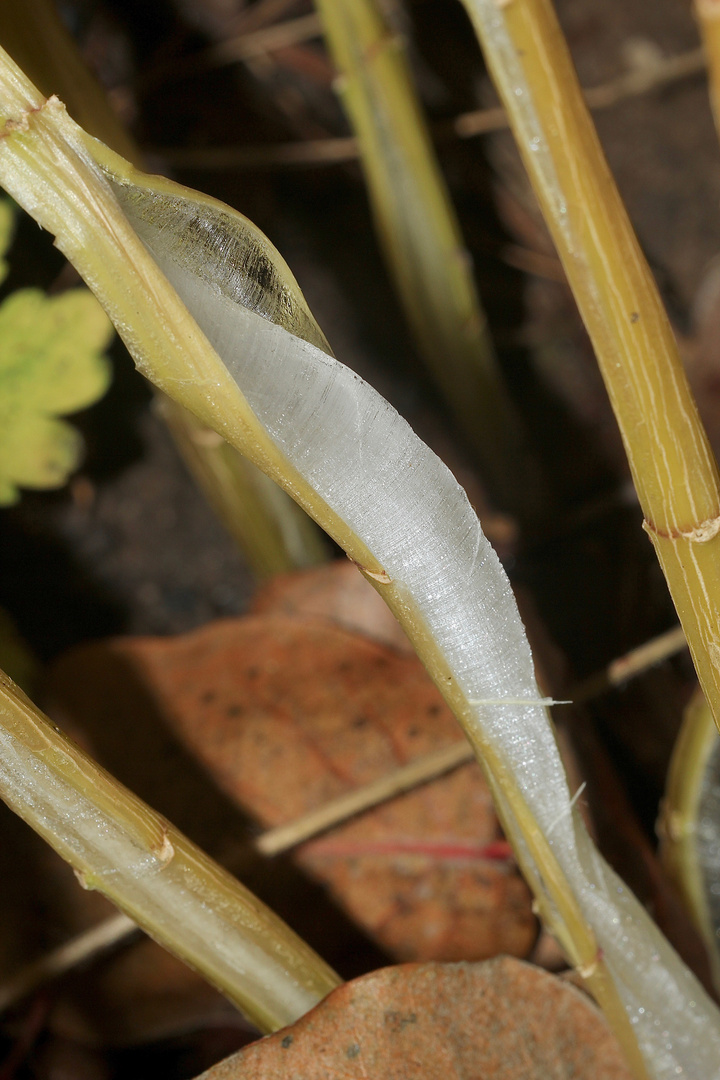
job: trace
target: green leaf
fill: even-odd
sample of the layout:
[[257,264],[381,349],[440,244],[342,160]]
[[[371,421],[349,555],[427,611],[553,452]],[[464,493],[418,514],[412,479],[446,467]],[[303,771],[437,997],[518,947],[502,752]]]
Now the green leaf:
[[77,464],[83,447],[81,437],[72,427],[56,417],[87,407],[103,395],[110,381],[110,365],[102,354],[113,334],[110,322],[95,299],[87,290],[77,289],[49,299],[40,290],[24,289],[13,294],[0,305],[0,505],[9,505],[19,498],[18,487],[47,488],[60,487]]
[[7,199],[2,199],[0,202],[0,284],[4,280],[7,275],[9,268],[8,264],[4,257],[10,245],[14,229],[15,208],[13,203]]

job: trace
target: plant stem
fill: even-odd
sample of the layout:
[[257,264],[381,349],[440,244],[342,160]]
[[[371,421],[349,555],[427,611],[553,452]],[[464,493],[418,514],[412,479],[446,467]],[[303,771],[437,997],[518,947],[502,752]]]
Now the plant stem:
[[497,503],[518,518],[537,517],[545,503],[538,473],[529,456],[520,418],[505,388],[474,281],[472,268],[412,81],[403,42],[385,18],[377,0],[316,0],[326,39],[339,72],[337,87],[356,136],[376,229],[419,351],[459,425],[463,438],[476,453],[485,479]]
[[647,530],[665,575],[706,697],[720,727],[720,492],[717,468],[686,379],[669,322],[603,155],[550,0],[463,0],[484,48],[489,67],[508,114],[513,131],[595,350],[624,442]]
[[60,733],[7,677],[0,673],[0,790],[3,799],[72,865],[82,885],[102,892],[154,938],[190,964],[229,997],[261,1030],[269,1032],[293,1022],[341,982],[331,969],[268,908],[171,825],[110,776]]

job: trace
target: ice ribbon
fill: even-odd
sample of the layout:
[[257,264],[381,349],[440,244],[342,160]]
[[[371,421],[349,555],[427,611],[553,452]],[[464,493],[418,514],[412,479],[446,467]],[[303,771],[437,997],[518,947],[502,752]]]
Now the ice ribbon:
[[[187,200],[180,215],[156,192],[110,174],[116,194],[130,222],[236,380],[250,406],[277,446],[330,508],[352,528],[381,564],[393,587],[397,606],[414,605],[447,665],[447,679],[461,691],[470,708],[464,719],[484,743],[492,743],[547,840],[594,935],[627,1011],[651,1076],[660,1080],[681,1075],[698,1080],[720,1075],[720,1012],[657,929],[635,898],[599,855],[572,806],[564,771],[547,715],[541,704],[518,705],[518,699],[539,700],[529,646],[508,580],[465,495],[447,468],[378,393],[306,336],[319,342],[316,332],[296,325],[294,334],[277,324],[264,301],[251,298],[227,268],[228,230],[235,228],[232,215]],[[526,864],[531,859],[502,793],[501,777],[490,777],[508,826]],[[195,221],[191,228],[174,228],[174,220]],[[201,251],[195,252],[191,234],[202,236]],[[470,704],[511,698],[514,704]],[[219,277],[212,273],[213,262],[222,270]]]

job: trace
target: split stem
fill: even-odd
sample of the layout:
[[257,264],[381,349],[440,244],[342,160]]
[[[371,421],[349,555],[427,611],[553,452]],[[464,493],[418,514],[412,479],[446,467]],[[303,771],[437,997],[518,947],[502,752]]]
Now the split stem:
[[720,723],[720,491],[716,464],[697,412],[666,313],[604,157],[550,0],[463,0],[485,51],[486,59],[593,345],[621,432],[649,536],[666,577],[703,688],[716,722]]

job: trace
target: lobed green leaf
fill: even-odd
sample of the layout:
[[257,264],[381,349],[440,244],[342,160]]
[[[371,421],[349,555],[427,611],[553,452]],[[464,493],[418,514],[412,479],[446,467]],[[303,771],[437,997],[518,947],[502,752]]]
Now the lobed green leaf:
[[[0,306],[0,505],[10,505],[19,499],[19,487],[52,488],[61,486],[77,465],[82,451],[82,439],[75,429],[57,417],[77,411],[94,403],[106,392],[111,376],[110,366],[103,353],[113,334],[112,325],[95,298],[85,289],[73,290],[55,297],[47,297],[38,289],[25,289],[12,294]],[[0,209],[0,251],[2,247],[3,216]]]

